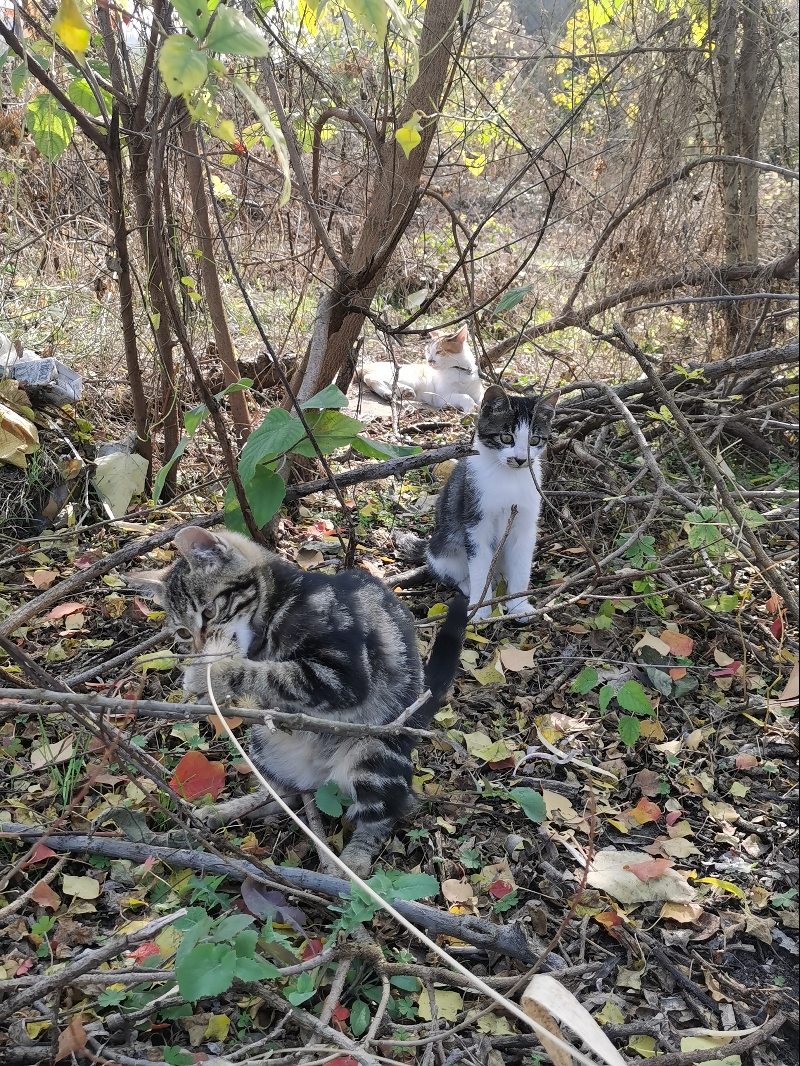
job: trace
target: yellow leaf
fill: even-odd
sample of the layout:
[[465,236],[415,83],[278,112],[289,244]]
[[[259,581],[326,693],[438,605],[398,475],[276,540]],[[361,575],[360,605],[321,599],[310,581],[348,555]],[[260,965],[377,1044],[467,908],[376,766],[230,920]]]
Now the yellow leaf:
[[625,1020],[624,1016],[612,999],[608,999],[601,1010],[593,1017],[601,1024],[623,1024]]
[[230,1018],[225,1015],[218,1015],[212,1014],[210,1018],[203,1037],[204,1040],[217,1041],[221,1042],[226,1040],[230,1024]]
[[48,1019],[44,1021],[29,1021],[25,1022],[25,1028],[30,1039],[35,1041],[40,1035],[50,1027],[51,1023]]
[[397,141],[407,158],[409,158],[411,152],[415,147],[421,143],[420,126],[421,112],[415,111],[409,120],[402,126],[396,130],[395,136]]
[[91,900],[97,898],[100,893],[100,883],[95,879],[88,876],[84,876],[64,875],[62,883],[63,890],[65,894],[87,900]]
[[722,889],[734,895],[743,900],[745,899],[745,894],[741,888],[730,882],[713,877],[698,878],[699,883],[706,883],[718,888]]
[[637,1052],[644,1058],[654,1057],[657,1053],[655,1038],[651,1036],[641,1035],[634,1035],[629,1039],[628,1046],[633,1050]]
[[232,121],[226,119],[221,121],[214,131],[215,136],[229,143],[234,143],[237,139],[236,127]]
[[299,5],[299,12],[302,24],[312,35],[316,35],[318,24],[317,18],[318,6],[313,0],[300,0]]
[[477,732],[464,734],[464,744],[471,756],[485,762],[501,762],[513,756],[513,751],[504,740],[494,742],[485,734]]
[[[463,998],[458,992],[435,988],[434,995],[439,1020],[455,1021],[457,1015],[463,1006]],[[423,990],[420,995],[418,1007],[418,1017],[423,1020],[431,1020],[431,1009],[427,990]]]
[[85,52],[89,45],[92,29],[77,6],[76,0],[61,0],[57,13],[52,23],[52,28],[66,47],[72,51],[81,63],[85,60]]

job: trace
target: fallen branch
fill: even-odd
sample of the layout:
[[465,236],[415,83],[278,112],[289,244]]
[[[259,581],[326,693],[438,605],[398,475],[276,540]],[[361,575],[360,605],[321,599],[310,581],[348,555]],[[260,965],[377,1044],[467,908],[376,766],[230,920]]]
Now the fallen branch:
[[669,1053],[658,1057],[659,1066],[691,1066],[696,1063],[726,1059],[735,1055],[739,1056],[763,1044],[771,1036],[779,1031],[788,1019],[783,1013],[778,1012],[755,1032],[722,1046],[703,1050],[695,1050],[687,1052]]
[[[451,936],[489,952],[496,952],[532,965],[537,962],[543,945],[531,931],[514,924],[498,925],[479,917],[454,915],[420,903],[396,900],[392,906],[411,921],[437,935]],[[140,864],[150,856],[169,865],[189,868],[202,875],[224,876],[242,882],[246,876],[262,877],[262,872],[250,864],[242,861],[234,865],[211,855],[186,849],[161,848],[110,837],[69,834],[53,834],[48,839],[48,846],[56,851],[94,854],[119,859],[130,859]],[[336,899],[350,895],[350,883],[335,877],[299,868],[276,866],[273,871],[291,887],[319,893]],[[0,822],[0,836],[16,837],[25,842],[36,840],[41,834],[41,829]],[[564,963],[557,955],[550,954],[545,961],[545,968],[558,972],[564,968]]]

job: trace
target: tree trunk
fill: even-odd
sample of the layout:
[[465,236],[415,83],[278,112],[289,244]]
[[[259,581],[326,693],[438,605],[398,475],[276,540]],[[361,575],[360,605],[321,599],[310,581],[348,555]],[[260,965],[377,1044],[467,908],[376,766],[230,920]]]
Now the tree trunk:
[[366,217],[358,242],[346,261],[347,273],[338,272],[328,294],[321,299],[314,333],[321,333],[328,318],[326,343],[313,344],[311,357],[298,392],[298,399],[306,399],[333,381],[345,363],[360,333],[369,307],[394,251],[413,215],[421,197],[420,183],[429,150],[436,132],[439,114],[448,88],[448,76],[453,56],[453,38],[462,4],[460,0],[429,0],[419,43],[420,67],[418,78],[411,87],[396,122],[395,129],[403,125],[417,112],[421,115],[421,141],[407,158],[395,140],[382,144],[379,168],[371,186]]
[[[196,133],[184,103],[179,104],[181,139],[185,154],[186,175],[191,191],[197,237],[201,253],[200,261],[203,278],[204,293],[211,320],[217,352],[222,366],[224,383],[227,387],[241,380],[224,307],[211,234],[208,200],[206,194],[206,180]],[[228,397],[233,418],[236,435],[240,445],[246,440],[251,428],[249,412],[243,392],[235,392]]]
[[[737,0],[720,0],[717,11],[714,53],[717,67],[717,110],[722,144],[721,149],[722,154],[733,156],[739,155],[739,114],[736,71],[736,44],[738,20]],[[727,266],[733,266],[739,264],[739,164],[727,163],[722,165],[722,203],[724,222],[724,261]]]

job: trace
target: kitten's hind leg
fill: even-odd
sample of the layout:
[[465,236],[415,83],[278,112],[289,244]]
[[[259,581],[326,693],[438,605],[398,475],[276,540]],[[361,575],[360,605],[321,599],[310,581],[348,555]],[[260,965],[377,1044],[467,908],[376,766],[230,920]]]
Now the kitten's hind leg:
[[[362,382],[380,398],[386,400],[391,400],[393,393],[393,382],[394,376],[393,371],[389,380],[381,373],[365,370],[361,378]],[[401,399],[415,399],[414,389],[407,384],[398,381],[396,387],[397,396]]]
[[396,820],[408,811],[412,801],[411,779],[412,767],[408,758],[379,742],[371,741],[359,746],[360,751],[354,752],[355,758],[350,763],[350,779],[345,787],[353,795],[354,801],[347,811],[347,817],[355,826],[351,839],[341,854],[341,859],[353,872],[362,877],[369,876],[374,859],[390,835]]

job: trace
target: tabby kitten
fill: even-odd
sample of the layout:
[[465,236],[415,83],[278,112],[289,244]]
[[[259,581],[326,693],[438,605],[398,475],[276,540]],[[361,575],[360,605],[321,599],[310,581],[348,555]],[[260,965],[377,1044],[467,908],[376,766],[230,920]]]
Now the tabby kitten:
[[[426,667],[422,665],[410,613],[381,581],[357,569],[330,575],[302,571],[240,535],[188,527],[174,537],[180,558],[164,571],[131,575],[131,581],[157,598],[180,637],[191,642],[198,657],[185,672],[184,688],[199,694],[206,693],[206,666],[210,660],[214,698],[366,725],[389,724],[428,687],[433,694],[406,724],[423,729],[443,702],[456,670],[466,625],[466,601],[457,596],[440,631]],[[410,752],[415,743],[408,737],[342,737],[331,734],[273,731],[261,725],[251,730],[250,753],[254,763],[279,791],[288,794],[314,790],[331,780],[355,800],[347,812],[356,829],[341,858],[358,874],[365,875],[395,823],[412,805]],[[253,809],[252,797],[210,809],[212,823]]]
[[[498,574],[505,576],[507,592],[514,597],[506,602],[507,613],[524,619],[533,609],[526,595],[535,547],[541,500],[541,458],[550,435],[557,395],[544,400],[506,394],[500,386],[491,386],[486,392],[478,415],[474,454],[460,460],[437,498],[436,527],[424,553],[430,570],[441,582],[458,586],[474,606],[480,599],[491,599]],[[493,558],[506,529],[513,503],[518,510],[498,560],[492,581],[488,581]],[[490,616],[493,608],[485,604],[474,613],[479,620]],[[408,540],[403,546],[407,552],[414,549]]]
[[483,386],[478,373],[478,367],[468,341],[468,331],[466,325],[454,334],[444,337],[434,332],[425,350],[426,364],[404,364],[396,368],[391,362],[369,362],[356,371],[356,376],[382,399],[391,399],[395,389],[399,397],[419,401],[435,408],[450,406],[467,413],[472,412],[480,402],[483,392]]

